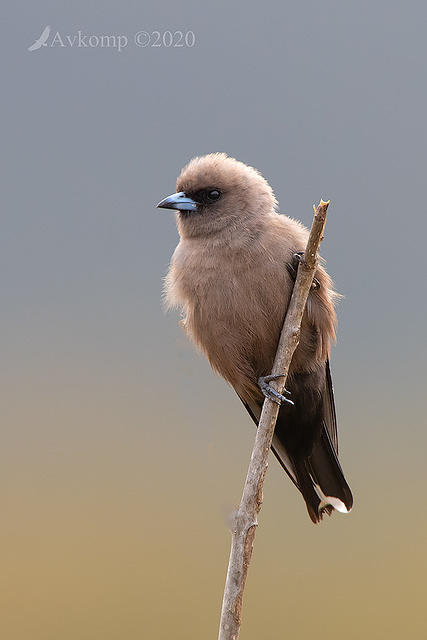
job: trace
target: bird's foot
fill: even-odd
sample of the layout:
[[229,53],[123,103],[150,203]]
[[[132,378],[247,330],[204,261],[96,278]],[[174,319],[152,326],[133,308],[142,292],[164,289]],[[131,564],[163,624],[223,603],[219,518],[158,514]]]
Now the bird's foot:
[[[293,256],[292,262],[287,264],[287,268],[291,277],[295,282],[299,263],[304,262],[304,251],[296,252]],[[318,279],[314,278],[311,286],[311,290],[316,290],[320,288],[320,283]]]
[[[292,400],[281,394],[272,387],[269,383],[272,381],[283,377],[283,374],[276,375],[261,376],[258,380],[258,384],[264,396],[268,398],[280,406],[282,402],[286,402],[292,405],[294,404]],[[284,388],[284,393],[290,395],[290,392]]]

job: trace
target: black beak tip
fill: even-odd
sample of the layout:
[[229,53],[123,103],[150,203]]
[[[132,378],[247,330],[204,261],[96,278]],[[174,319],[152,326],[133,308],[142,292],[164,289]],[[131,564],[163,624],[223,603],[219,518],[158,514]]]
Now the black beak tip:
[[156,208],[170,208],[166,202],[164,201],[167,199],[162,199],[156,206]]

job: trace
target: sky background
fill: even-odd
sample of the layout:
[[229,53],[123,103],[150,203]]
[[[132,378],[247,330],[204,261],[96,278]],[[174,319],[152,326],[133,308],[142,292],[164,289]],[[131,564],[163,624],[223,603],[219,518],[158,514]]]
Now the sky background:
[[[174,191],[176,175],[192,156],[222,150],[258,168],[272,185],[283,211],[310,226],[314,201],[331,198],[323,255],[338,290],[346,296],[339,304],[338,342],[332,355],[342,463],[356,500],[350,516],[335,515],[314,528],[301,498],[273,458],[266,480],[263,505],[244,601],[241,639],[388,639],[426,637],[425,593],[427,509],[426,498],[426,268],[426,5],[420,2],[270,2],[120,1],[65,1],[9,2],[2,10],[0,48],[2,72],[1,124],[0,343],[1,347],[0,546],[0,635],[8,640],[215,639],[229,550],[228,516],[239,500],[255,432],[236,395],[192,349],[179,328],[177,315],[162,312],[161,284],[178,237],[172,214],[154,207],[159,200]],[[54,34],[75,36],[79,29],[86,34],[127,35],[126,48],[50,46]],[[194,31],[195,47],[135,46],[135,32]],[[27,51],[47,24],[53,28],[46,47]]]

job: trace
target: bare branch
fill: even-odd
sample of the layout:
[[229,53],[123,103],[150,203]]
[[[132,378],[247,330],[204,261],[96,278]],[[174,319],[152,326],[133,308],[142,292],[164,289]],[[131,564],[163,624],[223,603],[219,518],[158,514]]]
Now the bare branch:
[[[262,490],[268,463],[268,458],[280,406],[266,397],[264,402],[241,500],[233,525],[231,549],[224,593],[220,623],[219,640],[237,640],[240,631],[243,594],[254,541],[258,515],[262,504]],[[274,381],[273,385],[279,393],[283,393],[293,354],[299,342],[301,323],[306,303],[316,270],[318,249],[323,236],[329,202],[321,200],[318,207],[314,207],[314,217],[303,261],[299,265],[293,292],[280,337],[272,371],[273,375],[282,374],[278,381]]]

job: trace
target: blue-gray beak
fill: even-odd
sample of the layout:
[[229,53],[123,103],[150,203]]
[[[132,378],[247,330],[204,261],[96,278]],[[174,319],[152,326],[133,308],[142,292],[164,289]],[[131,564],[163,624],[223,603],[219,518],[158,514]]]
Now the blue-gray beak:
[[174,209],[182,211],[195,211],[197,208],[197,203],[192,199],[186,196],[184,192],[179,192],[165,198],[157,204],[157,208]]

